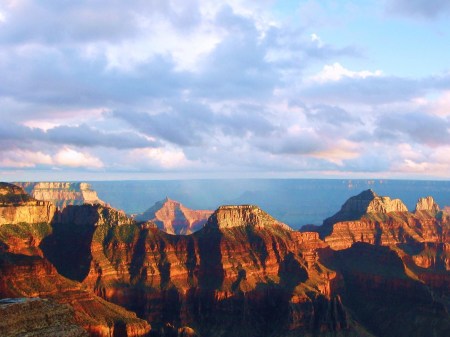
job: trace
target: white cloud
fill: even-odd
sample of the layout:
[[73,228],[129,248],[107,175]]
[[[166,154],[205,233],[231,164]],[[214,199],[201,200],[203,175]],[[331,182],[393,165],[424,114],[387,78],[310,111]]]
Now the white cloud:
[[431,103],[431,112],[439,116],[450,116],[450,91],[444,91],[435,101]]
[[317,44],[320,48],[323,44],[322,40],[321,39],[317,34],[313,33],[312,33],[310,37],[311,37],[311,41],[317,43]]
[[40,152],[34,152],[26,150],[15,150],[11,151],[1,152],[0,167],[13,168],[32,168],[38,165],[48,165],[52,164],[52,159],[50,155]]
[[372,71],[366,70],[358,71],[354,71],[347,69],[340,64],[336,62],[336,63],[329,65],[325,65],[321,71],[317,74],[311,77],[310,76],[310,80],[321,83],[338,81],[344,78],[360,79],[364,79],[370,77],[381,77],[383,74],[381,70]]
[[157,167],[167,169],[182,168],[186,167],[189,163],[184,154],[182,150],[178,148],[148,148],[146,149],[138,149],[131,151],[128,157],[133,162],[141,166],[153,167]]
[[54,164],[62,166],[81,168],[100,168],[104,166],[102,162],[97,158],[87,153],[80,152],[70,148],[64,148],[57,153],[53,158]]
[[344,139],[340,139],[342,140],[338,140],[329,148],[325,150],[312,153],[311,156],[317,158],[325,160],[335,164],[341,167],[344,167],[344,160],[354,159],[360,156],[360,149],[357,144]]

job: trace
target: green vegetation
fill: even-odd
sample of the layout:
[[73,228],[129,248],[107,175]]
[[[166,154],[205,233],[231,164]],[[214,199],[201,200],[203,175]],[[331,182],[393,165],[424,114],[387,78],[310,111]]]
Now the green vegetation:
[[133,242],[137,234],[138,228],[137,226],[133,224],[134,225],[127,225],[115,226],[113,227],[113,231],[114,235],[118,240],[127,244],[129,244]]
[[28,224],[30,223],[21,223],[19,224],[7,224],[0,226],[0,240],[5,241],[5,242],[12,238],[26,239],[32,237],[40,240],[47,236],[51,234],[52,230],[50,224],[46,223]]

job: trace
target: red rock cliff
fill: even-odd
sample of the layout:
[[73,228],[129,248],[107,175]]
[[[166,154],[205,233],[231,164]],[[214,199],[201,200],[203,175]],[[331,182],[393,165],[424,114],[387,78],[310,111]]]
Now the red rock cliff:
[[202,228],[211,214],[212,214],[212,211],[206,210],[193,210],[188,208],[176,201],[166,198],[164,201],[158,202],[153,206],[141,214],[139,214],[134,218],[138,221],[151,221],[154,223],[163,231],[170,234],[190,234]]

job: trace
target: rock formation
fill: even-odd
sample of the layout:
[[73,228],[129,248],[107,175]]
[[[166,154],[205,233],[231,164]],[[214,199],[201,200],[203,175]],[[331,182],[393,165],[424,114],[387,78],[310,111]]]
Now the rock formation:
[[38,200],[49,201],[61,209],[69,205],[98,204],[105,205],[105,202],[99,199],[97,194],[88,183],[81,182],[77,183],[73,182],[17,182],[19,183],[14,183],[22,188],[33,197]]
[[349,247],[355,242],[365,242],[378,245],[391,245],[414,242],[418,243],[427,242],[441,243],[447,241],[448,225],[441,212],[437,217],[439,208],[431,197],[420,199],[414,213],[409,213],[401,201],[384,197],[379,197],[372,190],[367,190],[356,196],[351,198],[344,204],[339,212],[324,221],[323,225],[317,229],[332,249],[344,249]]
[[331,217],[325,220],[323,225],[320,229],[322,234],[328,235],[331,230],[332,225],[338,222],[343,221],[359,220],[362,216],[372,214],[387,214],[395,212],[397,213],[408,212],[408,210],[401,200],[378,196],[373,190],[369,189],[369,190],[364,191],[357,195],[348,199],[341,208],[341,210]]
[[428,196],[424,198],[420,198],[417,203],[415,209],[416,213],[418,211],[427,211],[436,213],[440,211],[440,209],[436,202],[435,202],[433,198],[434,197]]
[[190,234],[198,230],[203,227],[209,217],[212,213],[212,211],[206,210],[193,210],[186,207],[176,201],[167,198],[162,201],[158,202],[153,206],[141,214],[139,214],[134,218],[138,221],[151,221],[156,224],[158,228],[167,233],[172,234]]
[[42,296],[73,305],[76,321],[92,335],[138,336],[149,332],[149,325],[130,312],[152,324],[151,336],[195,335],[224,337],[269,336],[289,337],[298,335],[315,336],[425,336],[430,330],[435,335],[444,335],[450,327],[450,317],[447,310],[450,287],[449,257],[450,215],[442,211],[434,212],[433,203],[429,202],[416,212],[410,214],[400,201],[378,196],[372,191],[366,191],[348,201],[338,214],[326,220],[317,232],[297,232],[275,219],[256,206],[248,205],[218,207],[201,229],[190,235],[173,235],[163,232],[151,221],[139,222],[112,208],[100,205],[69,206],[55,213],[51,221],[36,232],[32,224],[0,225],[0,297]]
[[[227,336],[231,333],[239,335],[245,332],[258,335],[280,331],[280,336],[289,331],[314,331],[318,329],[353,329],[354,325],[349,315],[336,316],[326,308],[337,307],[337,300],[331,292],[331,284],[337,275],[331,271],[325,271],[321,265],[314,250],[325,245],[315,233],[298,233],[276,220],[255,206],[228,206],[219,208],[200,231],[188,236],[169,235],[154,227],[126,221],[104,221],[94,214],[114,214],[109,208],[85,205],[66,208],[72,212],[79,210],[88,220],[82,227],[90,229],[70,237],[56,236],[50,240],[62,241],[61,247],[71,241],[90,242],[90,246],[79,250],[79,261],[91,261],[89,271],[80,273],[76,262],[69,250],[57,248],[61,260],[50,258],[61,273],[75,277],[85,285],[107,300],[123,306],[150,321],[156,332],[167,323],[176,327],[191,326],[202,335]],[[71,224],[72,220],[62,222],[71,233],[82,224]],[[44,250],[50,255],[51,247]]]
[[56,211],[56,208],[51,202],[39,201],[26,194],[21,188],[11,184],[5,183],[0,183],[0,226],[6,224],[14,224],[25,223],[34,224],[47,223],[51,221]]
[[[72,212],[66,208],[61,214],[56,211],[56,207],[49,202],[37,201],[33,197],[23,195],[23,190],[14,185],[8,184],[2,184],[2,204],[0,208],[4,207],[12,210],[27,207],[36,207],[36,203],[53,206],[53,216],[39,217],[39,223],[27,223],[11,217],[2,218],[3,223],[0,227],[0,297],[41,297],[53,299],[60,303],[68,303],[75,308],[75,320],[77,324],[82,326],[92,335],[105,337],[114,334],[120,336],[144,336],[150,329],[149,323],[137,318],[135,314],[107,301],[84,289],[80,283],[69,280],[60,275],[55,268],[47,259],[41,248],[52,246],[48,241],[54,238],[55,223],[68,221],[80,226],[91,216],[101,223],[109,221],[120,222],[120,217],[123,213],[111,210],[115,215],[105,215],[106,220],[101,213],[97,218],[92,213]],[[74,234],[83,228],[79,228],[67,236],[69,243],[73,238]],[[81,247],[72,246],[75,256]],[[16,318],[25,322],[25,316]],[[79,265],[81,260],[77,260],[74,264]],[[17,214],[17,211],[12,211],[8,214]],[[30,217],[31,221],[37,217]],[[119,333],[123,330],[128,333]]]
[[88,332],[74,323],[74,310],[68,304],[60,304],[52,300],[36,298],[16,298],[14,299],[4,299],[0,300],[0,335],[10,337],[21,336],[38,337],[42,336],[51,337],[88,337]]
[[267,228],[272,229],[277,228],[281,228],[288,231],[292,230],[289,226],[275,219],[255,205],[239,205],[235,206],[222,206],[217,209],[208,220],[205,226],[208,227],[212,227],[222,229],[227,229],[235,227],[244,227],[249,226],[257,228]]

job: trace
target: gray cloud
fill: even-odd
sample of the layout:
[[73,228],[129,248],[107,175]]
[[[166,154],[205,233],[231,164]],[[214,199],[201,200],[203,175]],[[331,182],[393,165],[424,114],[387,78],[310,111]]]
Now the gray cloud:
[[[338,106],[332,105],[320,104],[309,106],[301,103],[297,105],[302,107],[305,114],[309,121],[314,122],[321,124],[325,124],[338,127],[341,127],[345,124],[361,124],[362,122],[359,118],[352,115],[344,109]],[[296,105],[294,102],[290,104]]]
[[117,0],[110,0],[106,5],[104,1],[42,1],[36,2],[30,1],[17,4],[13,10],[8,12],[8,19],[0,33],[0,44],[41,43],[51,45],[62,45],[70,43],[108,42],[115,43],[138,36],[142,31],[138,17],[156,20],[163,18],[171,23],[175,28],[185,31],[199,24],[201,17],[197,0],[187,0],[174,2],[157,0],[153,1],[134,0],[125,2]]
[[391,142],[396,144],[398,141],[418,143],[432,147],[446,145],[450,145],[450,120],[448,119],[422,112],[409,112],[405,113],[398,113],[386,114],[379,118],[374,133],[377,139],[380,139],[387,143]]
[[76,127],[64,126],[55,127],[46,132],[46,138],[52,143],[73,145],[83,147],[95,147],[97,146],[110,147],[118,149],[143,148],[150,147],[156,147],[160,144],[155,141],[151,141],[135,132],[126,131],[116,132],[107,132],[91,128],[87,125],[84,124]]
[[299,155],[310,154],[319,151],[325,150],[328,146],[325,140],[313,132],[307,131],[300,134],[291,135],[282,133],[273,135],[268,138],[259,138],[253,142],[261,150],[274,154],[282,154]]
[[389,151],[389,148],[381,147],[371,147],[365,149],[365,151],[355,158],[351,159],[344,160],[344,166],[345,170],[352,172],[385,172],[390,170],[392,165],[393,161],[399,158],[398,155]]
[[161,138],[169,142],[182,146],[198,146],[204,144],[213,142],[212,139],[219,137],[220,139],[220,134],[227,136],[240,137],[244,137],[247,133],[252,134],[265,134],[271,132],[274,128],[265,115],[264,110],[260,107],[245,105],[229,108],[224,111],[218,113],[213,111],[206,105],[193,102],[181,102],[173,101],[171,106],[168,106],[164,112],[150,114],[145,112],[123,111],[113,111],[112,116],[125,121],[136,129],[150,136]]
[[427,0],[390,0],[386,2],[386,10],[392,13],[399,14],[416,17],[420,17],[430,19],[435,18],[442,15],[450,15],[450,2],[446,0],[435,0],[431,1]]
[[[336,82],[316,83],[305,81],[304,74],[329,62],[341,62],[342,58],[365,58],[364,49],[357,45],[337,46],[310,37],[315,27],[297,28],[287,22],[271,25],[272,18],[260,19],[261,11],[246,15],[226,4],[215,13],[220,4],[215,3],[205,10],[204,3],[196,0],[173,1],[113,0],[106,5],[104,1],[56,1],[22,2],[17,8],[2,9],[6,19],[0,23],[0,102],[1,106],[0,143],[4,153],[22,150],[11,162],[28,163],[36,151],[53,158],[66,148],[100,159],[106,170],[130,170],[156,172],[167,169],[181,173],[186,167],[205,170],[287,171],[303,170],[384,171],[395,158],[398,142],[416,143],[426,149],[449,145],[449,119],[406,108],[390,116],[385,112],[393,106],[413,106],[412,99],[442,92],[450,88],[450,75],[412,79],[391,76],[342,79]],[[395,1],[397,9],[407,13],[408,6],[418,12],[426,9],[424,3]],[[202,50],[192,67],[184,60],[183,50],[189,55],[189,48]],[[359,154],[358,141],[369,148],[378,146],[377,151],[365,150]],[[440,10],[447,10],[447,5],[436,1]],[[434,8],[427,17],[439,16]],[[46,130],[24,125],[42,125]],[[45,165],[45,160],[36,160],[40,165]]]
[[129,9],[112,5],[105,6],[99,2],[92,2],[91,6],[86,6],[85,2],[78,2],[62,1],[58,2],[46,1],[26,2],[18,5],[15,10],[9,12],[8,22],[0,32],[0,43],[7,44],[16,44],[28,42],[51,44],[60,44],[70,42],[84,42],[104,40],[116,41],[136,33],[137,28],[133,19],[133,14]]
[[400,101],[405,101],[423,94],[439,84],[435,80],[429,79],[421,81],[419,80],[385,76],[387,77],[349,78],[344,78],[338,81],[319,83],[314,84],[302,90],[302,96],[309,99],[332,102],[336,104],[348,102],[354,103],[371,104],[382,104]]
[[[44,52],[37,52],[33,55],[9,55],[8,61],[0,65],[3,80],[0,84],[0,96],[13,97],[23,102],[31,102],[41,104],[50,104],[54,106],[92,106],[115,103],[129,103],[149,98],[173,96],[180,93],[181,89],[189,82],[184,73],[174,72],[174,64],[167,60],[160,57],[155,58],[139,66],[136,70],[136,74],[122,73],[115,71],[105,71],[106,62],[85,60],[72,51],[60,52]],[[17,76],[18,72],[22,76]]]
[[201,71],[197,74],[193,88],[194,95],[219,99],[251,97],[263,97],[271,94],[275,86],[279,81],[278,69],[265,60],[267,50],[264,39],[260,40],[260,34],[251,20],[235,14],[230,7],[226,6],[217,14],[216,21],[217,25],[227,30],[227,35],[204,60]]
[[47,143],[53,145],[70,145],[82,147],[97,147],[99,146],[120,149],[155,147],[159,145],[158,142],[152,141],[134,132],[107,132],[95,129],[87,125],[73,126],[60,126],[52,128],[46,131],[38,128],[31,128],[13,123],[2,123],[0,126],[0,142],[4,149],[15,148],[28,148],[36,142]]

